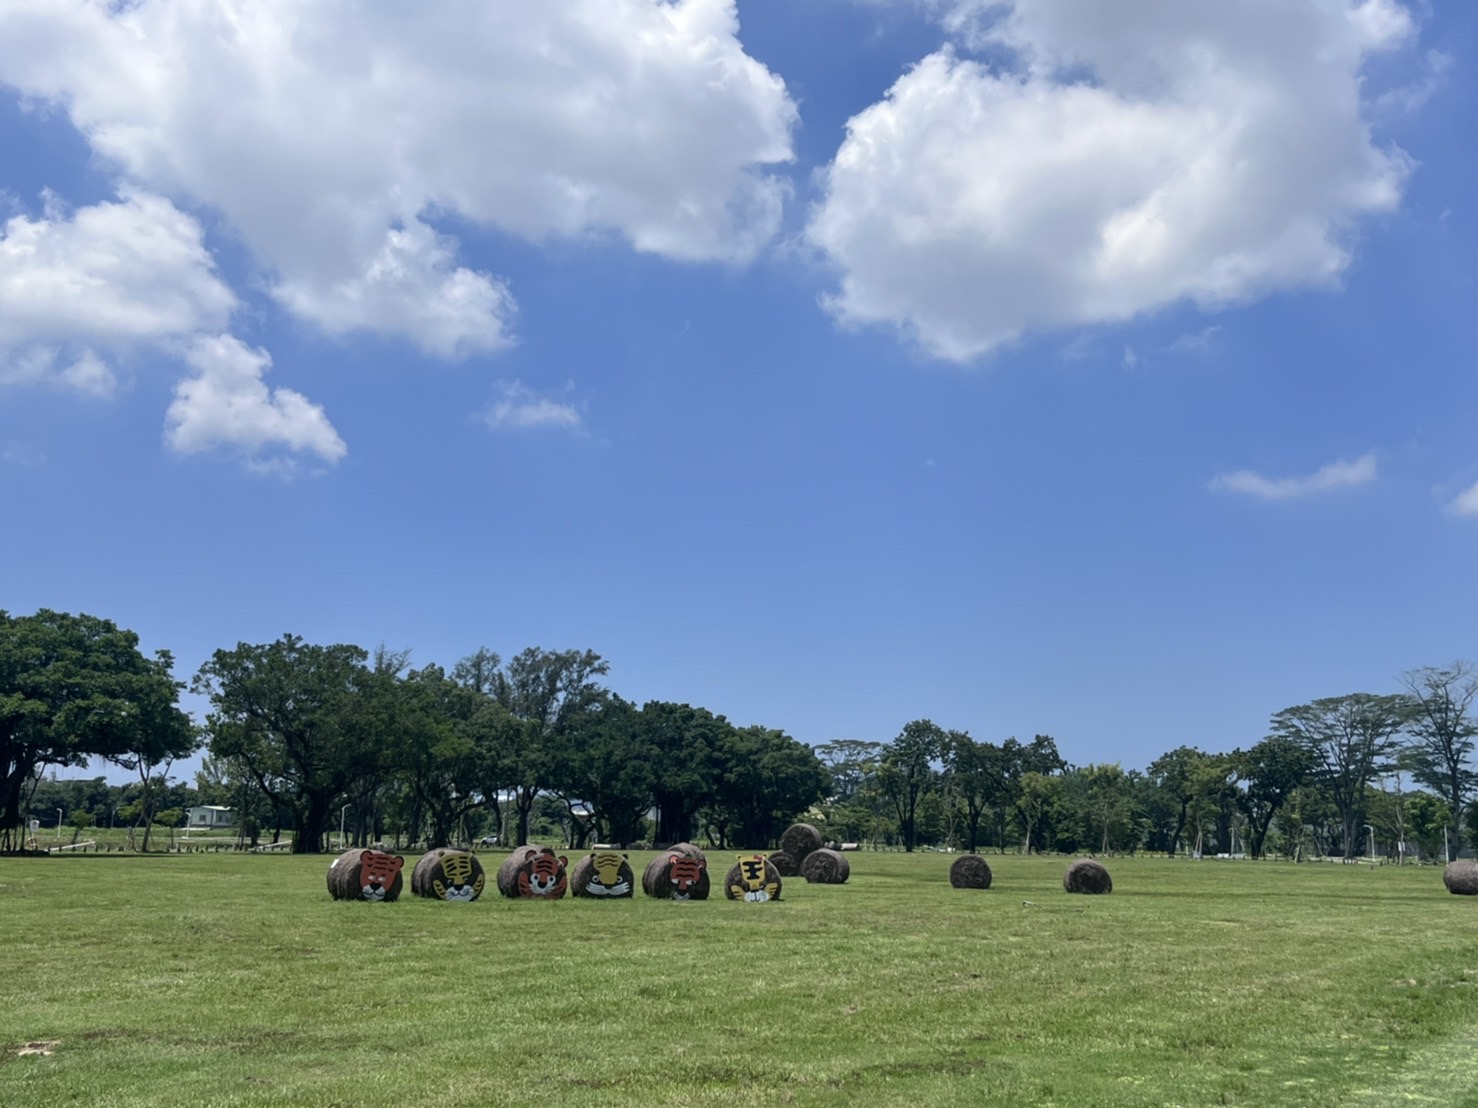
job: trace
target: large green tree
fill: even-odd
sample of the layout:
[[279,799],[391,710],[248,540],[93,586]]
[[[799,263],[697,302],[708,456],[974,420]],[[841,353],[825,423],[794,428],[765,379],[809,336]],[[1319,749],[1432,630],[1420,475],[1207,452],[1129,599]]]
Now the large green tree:
[[892,742],[886,746],[880,767],[879,780],[882,789],[889,799],[897,817],[900,834],[907,852],[914,851],[917,838],[917,817],[921,798],[936,785],[938,777],[937,763],[943,757],[946,739],[945,731],[928,719],[909,722]]
[[1360,853],[1360,833],[1363,826],[1367,785],[1388,770],[1399,745],[1398,736],[1409,720],[1410,706],[1405,696],[1358,693],[1339,697],[1325,698],[1289,708],[1272,717],[1270,737],[1288,739],[1304,747],[1314,757],[1314,778],[1325,787],[1339,814],[1344,858],[1353,858]]
[[1471,711],[1478,694],[1478,669],[1470,662],[1458,661],[1444,667],[1427,667],[1406,673],[1401,680],[1409,695],[1410,716],[1406,730],[1410,741],[1402,759],[1417,781],[1433,790],[1446,801],[1453,815],[1447,861],[1454,857],[1460,841],[1458,818],[1478,779],[1470,765],[1478,724]]
[[48,766],[85,766],[91,757],[102,757],[127,767],[153,767],[193,752],[199,744],[190,719],[176,704],[181,685],[173,679],[171,654],[162,650],[147,658],[139,649],[137,635],[102,618],[41,610],[30,616],[12,616],[0,610],[0,849],[13,850],[24,844],[19,828],[27,786]]
[[655,701],[642,705],[640,724],[642,737],[652,750],[653,766],[652,803],[656,811],[655,842],[663,845],[692,840],[696,834],[698,812],[713,799],[722,750],[733,728],[725,717],[685,704]]
[[313,645],[290,633],[270,644],[239,644],[234,650],[217,650],[197,673],[191,689],[210,698],[213,709],[207,723],[211,755],[240,763],[273,802],[292,809],[297,827],[292,849],[297,853],[321,853],[334,809],[349,788],[367,774],[380,770],[387,759],[387,743],[397,730],[395,676],[369,667],[367,651],[355,645]]
[[704,809],[710,836],[721,847],[766,848],[776,841],[786,826],[825,796],[828,776],[812,748],[777,730],[754,725],[741,729],[731,729],[723,736],[718,752],[719,764],[713,801]]
[[1237,795],[1237,805],[1247,817],[1250,834],[1248,843],[1253,858],[1262,858],[1269,829],[1278,813],[1293,794],[1309,780],[1315,769],[1314,757],[1307,746],[1287,737],[1270,736],[1245,751],[1236,751],[1230,757],[1230,765],[1243,787]]
[[[492,697],[519,725],[504,731],[503,760],[517,819],[516,836],[518,846],[528,842],[529,816],[541,791],[549,787],[552,771],[549,754],[567,731],[577,726],[584,714],[598,710],[610,693],[595,680],[609,672],[609,664],[593,651],[553,651],[532,647],[521,652],[501,668],[486,676]],[[463,662],[471,669],[478,654]]]

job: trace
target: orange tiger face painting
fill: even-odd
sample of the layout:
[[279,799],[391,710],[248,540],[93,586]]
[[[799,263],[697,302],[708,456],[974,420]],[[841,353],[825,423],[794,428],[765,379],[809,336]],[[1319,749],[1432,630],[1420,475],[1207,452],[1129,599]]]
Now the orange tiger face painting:
[[518,877],[519,896],[530,898],[559,899],[564,896],[567,885],[567,857],[557,856],[546,848],[531,859],[527,868],[520,871]]
[[706,898],[706,861],[677,854],[669,855],[667,875],[673,889],[672,900],[685,901],[696,898],[701,899]]
[[359,881],[362,899],[369,901],[383,901],[403,868],[403,857],[367,849],[361,856]]

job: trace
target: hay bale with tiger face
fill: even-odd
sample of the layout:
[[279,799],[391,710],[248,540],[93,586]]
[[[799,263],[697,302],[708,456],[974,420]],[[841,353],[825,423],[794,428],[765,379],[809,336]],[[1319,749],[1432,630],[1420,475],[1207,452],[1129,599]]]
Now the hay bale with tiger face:
[[570,890],[574,896],[597,899],[630,899],[634,894],[635,877],[627,855],[616,851],[594,851],[577,861],[570,874]]
[[794,823],[782,835],[780,841],[780,849],[792,859],[797,867],[801,866],[809,854],[824,847],[824,838],[815,826],[805,823]]
[[1467,860],[1454,860],[1445,866],[1443,874],[1443,882],[1448,891],[1455,895],[1478,895],[1478,862]]
[[801,876],[810,884],[844,884],[850,876],[850,866],[848,860],[838,852],[824,847],[811,852],[801,864]]
[[330,866],[327,876],[328,890],[334,900],[361,900],[375,902],[392,902],[398,899],[404,885],[402,857],[371,849],[355,848],[341,854]]
[[1106,868],[1097,861],[1090,859],[1078,859],[1067,868],[1063,880],[1064,889],[1069,893],[1084,894],[1106,894],[1112,892],[1112,880]]
[[762,853],[750,856],[740,855],[737,862],[727,873],[724,883],[726,899],[753,902],[776,901],[780,899],[782,888],[781,874]]
[[508,898],[559,899],[564,896],[568,885],[567,858],[557,854],[549,847],[518,846],[501,865],[496,876],[496,884],[501,894]]
[[966,854],[957,858],[951,865],[949,879],[952,887],[966,889],[989,889],[992,882],[992,872],[986,860],[978,854]]
[[701,851],[693,847],[693,853],[681,853],[675,847],[658,855],[647,865],[642,878],[642,889],[648,897],[681,901],[708,900],[711,887],[706,860]]
[[411,888],[414,896],[463,903],[475,901],[484,890],[486,878],[484,868],[475,855],[467,851],[445,848],[440,848],[428,852],[419,859],[412,871]]
[[676,853],[697,860],[706,862],[706,855],[700,847],[690,842],[678,842],[667,848],[663,853],[668,854]]

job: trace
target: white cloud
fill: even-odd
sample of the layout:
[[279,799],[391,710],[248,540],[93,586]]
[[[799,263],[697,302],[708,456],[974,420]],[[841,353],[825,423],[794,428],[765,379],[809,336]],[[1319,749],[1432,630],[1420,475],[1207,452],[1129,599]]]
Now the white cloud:
[[371,0],[6,0],[0,7],[0,79],[31,97],[62,106],[96,151],[130,181],[219,210],[264,265],[272,291],[289,309],[335,333],[354,328],[401,333],[438,354],[495,348],[505,342],[511,299],[498,279],[457,264],[456,242],[435,232],[447,214],[532,239],[614,234],[641,250],[685,260],[745,261],[773,237],[788,186],[766,168],[790,160],[795,110],[782,82],[741,48],[734,0],[445,0],[429,4],[389,4]]
[[1174,353],[1204,355],[1211,353],[1215,345],[1216,336],[1221,329],[1220,325],[1211,325],[1198,332],[1183,334],[1166,347],[1167,351]]
[[1371,54],[1395,48],[1411,37],[1411,17],[1396,0],[1112,0],[966,0],[942,6],[949,28],[997,62],[996,68],[945,49],[928,56],[896,82],[885,99],[849,120],[846,139],[824,176],[824,197],[812,214],[806,237],[836,265],[841,286],[827,304],[842,323],[898,325],[937,357],[965,361],[1032,332],[1119,321],[1184,299],[1212,309],[1290,287],[1329,284],[1348,266],[1351,230],[1359,217],[1395,208],[1409,164],[1402,154],[1373,144],[1361,99],[1362,68]]
[[1212,489],[1242,493],[1266,500],[1285,500],[1298,498],[1343,487],[1359,486],[1374,480],[1377,475],[1377,462],[1374,454],[1366,454],[1352,462],[1341,460],[1325,465],[1312,474],[1300,477],[1268,478],[1250,470],[1242,470],[1218,476],[1209,484]]
[[497,383],[501,396],[489,409],[483,419],[495,430],[549,428],[577,430],[582,426],[582,418],[576,407],[540,395],[518,381],[501,380]]
[[1449,511],[1460,516],[1471,516],[1478,515],[1478,482],[1460,494],[1448,505]]
[[0,383],[47,383],[97,396],[110,396],[116,387],[116,376],[100,351],[117,354],[142,346],[157,346],[225,325],[236,302],[232,292],[217,278],[198,223],[162,197],[137,190],[125,190],[118,201],[102,203],[66,213],[51,200],[40,219],[17,214],[0,226]]
[[262,378],[272,364],[266,351],[251,348],[229,335],[196,339],[186,352],[186,360],[196,373],[178,384],[166,417],[166,442],[174,449],[187,455],[220,447],[234,448],[253,461],[254,467],[271,471],[292,467],[291,459],[278,455],[262,456],[275,448],[312,453],[328,463],[336,462],[346,454],[346,446],[321,409],[293,389],[268,389]]

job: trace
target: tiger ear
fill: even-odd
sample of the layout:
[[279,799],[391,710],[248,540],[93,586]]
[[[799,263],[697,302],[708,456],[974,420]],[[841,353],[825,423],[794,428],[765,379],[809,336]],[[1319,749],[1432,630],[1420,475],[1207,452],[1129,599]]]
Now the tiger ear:
[[567,856],[558,856],[557,860],[561,868],[567,868]]
[[669,866],[670,865],[679,861],[680,855],[674,853],[669,855],[668,862]]
[[701,858],[697,860],[698,867],[702,871],[706,871],[706,858]]
[[396,855],[392,857],[393,864],[391,867],[392,871],[397,872],[402,869],[404,862],[404,857]]

